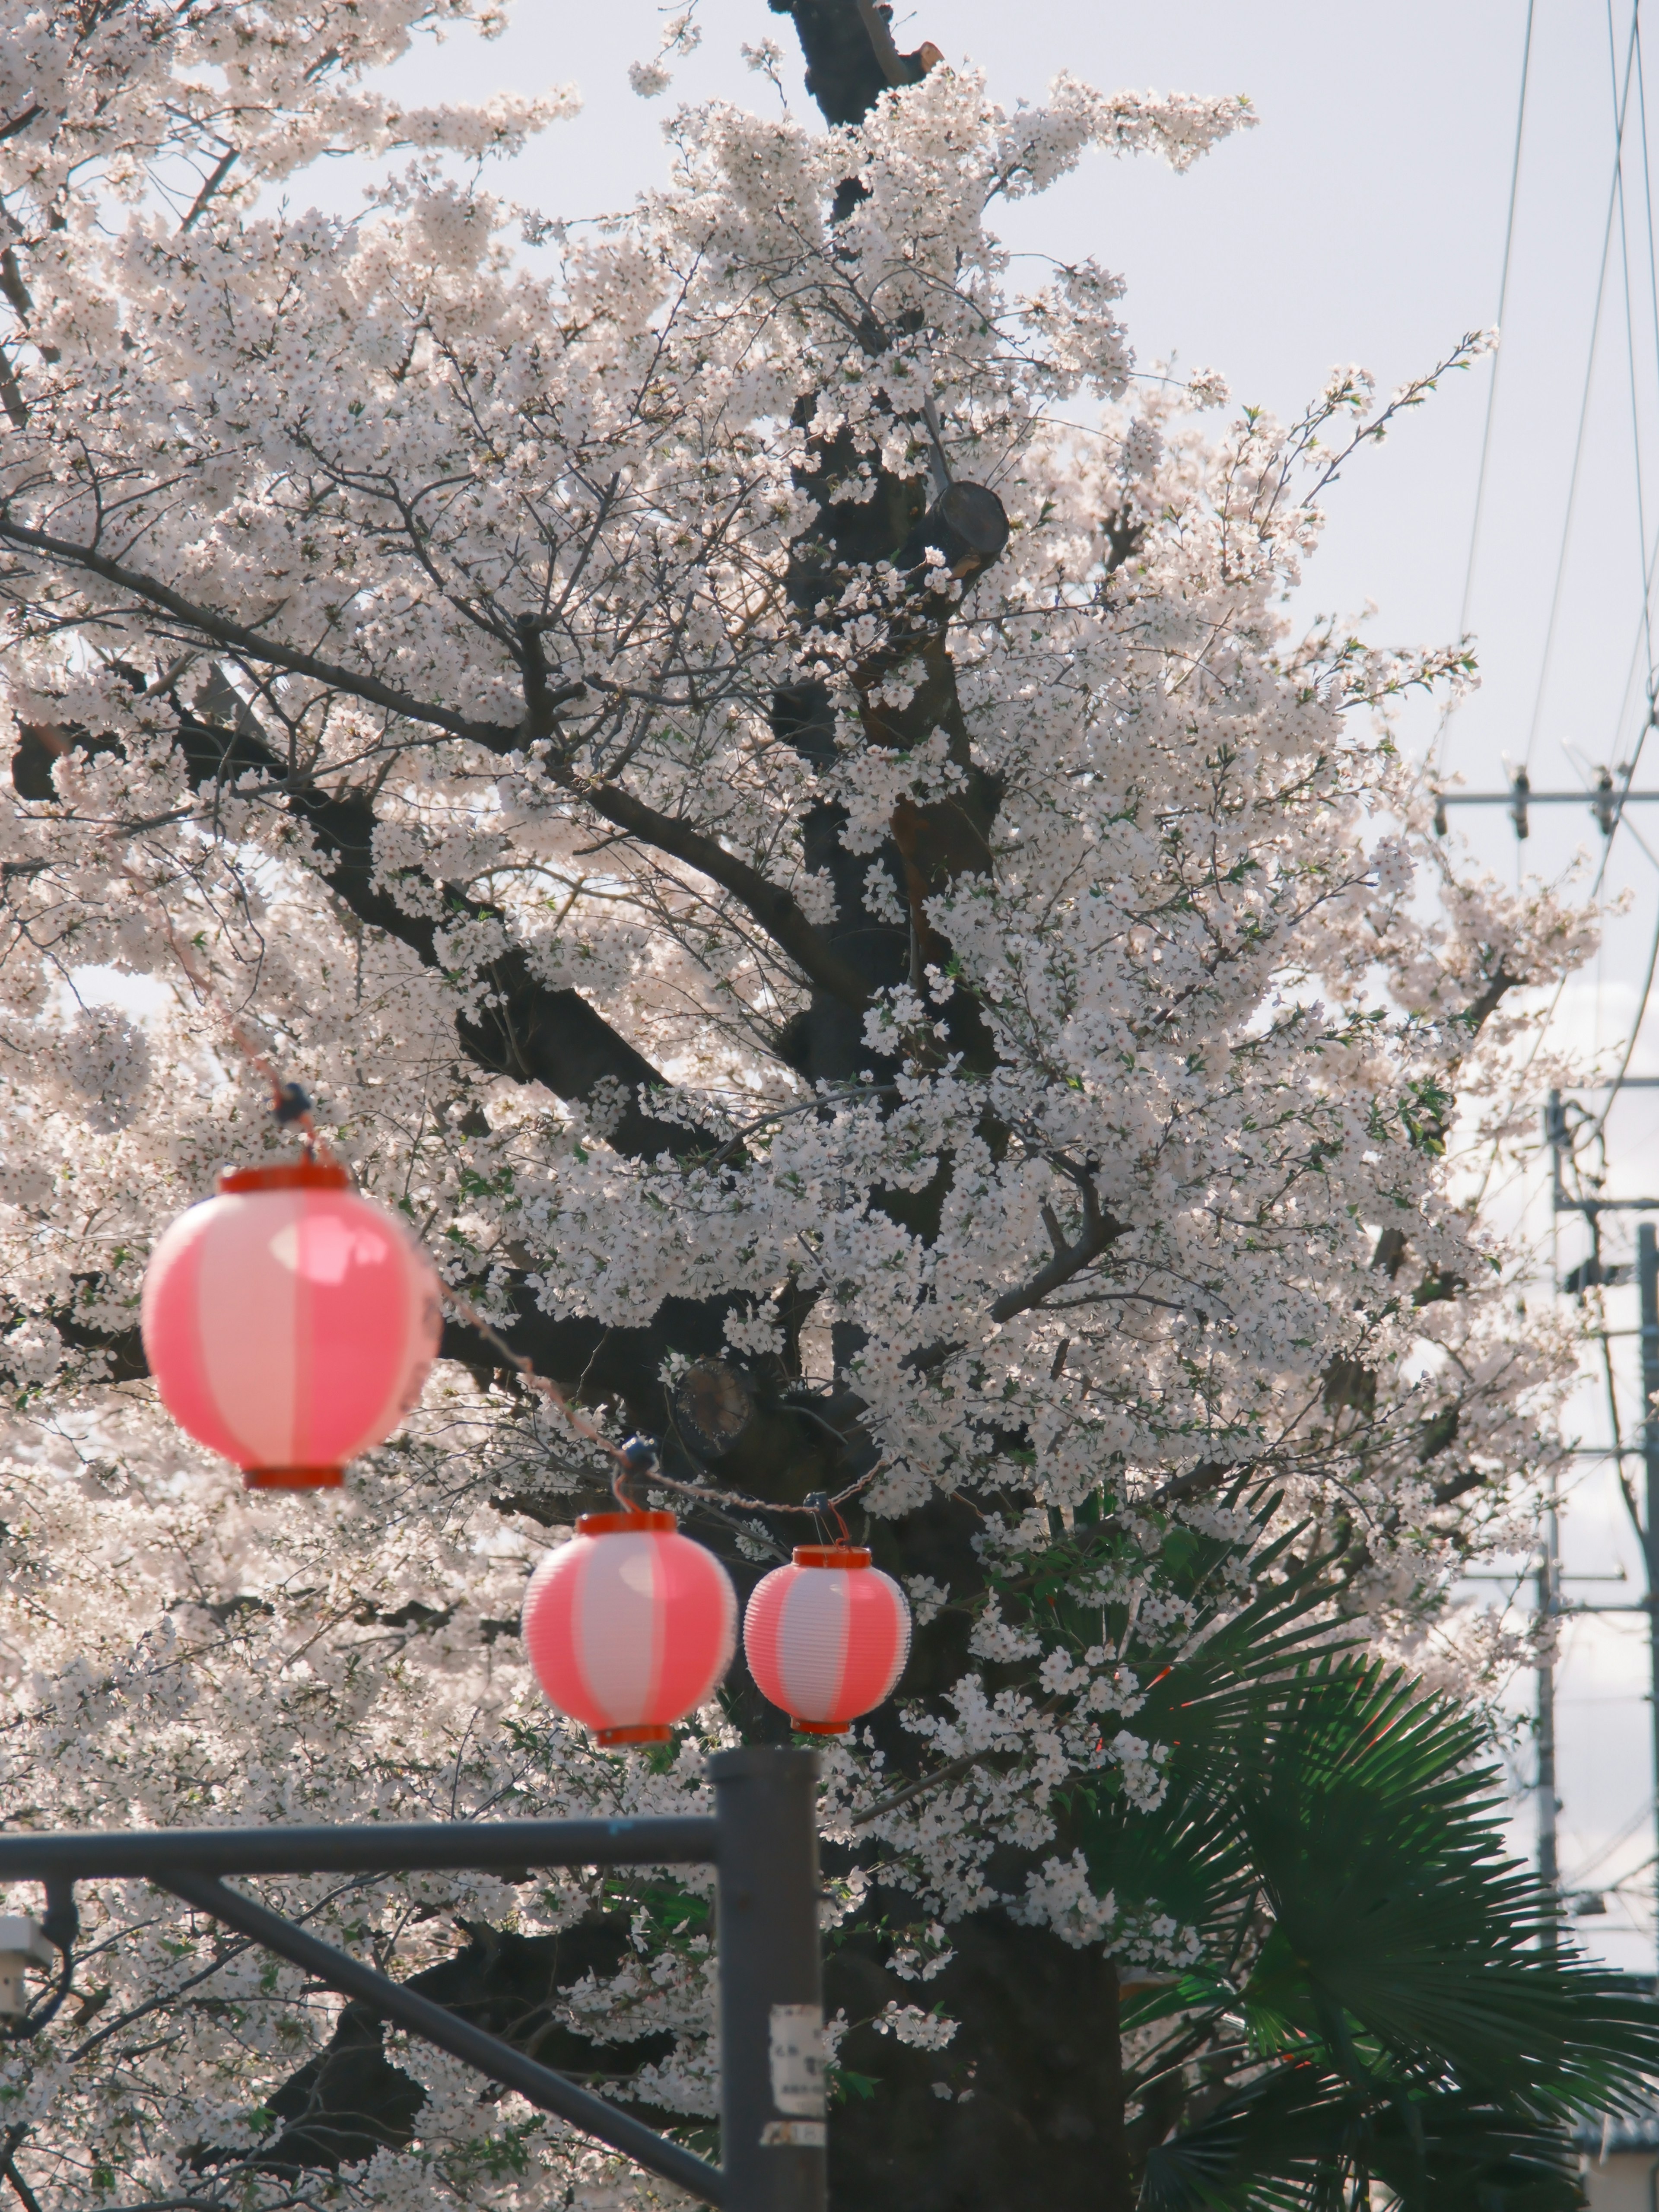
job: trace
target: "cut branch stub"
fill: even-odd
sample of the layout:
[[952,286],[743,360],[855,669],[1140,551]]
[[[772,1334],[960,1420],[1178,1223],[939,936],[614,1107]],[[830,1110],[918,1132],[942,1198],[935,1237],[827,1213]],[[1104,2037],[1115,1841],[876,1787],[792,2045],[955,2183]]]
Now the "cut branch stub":
[[1374,1418],[1377,1385],[1377,1373],[1351,1356],[1339,1354],[1333,1358],[1322,1375],[1322,1402],[1327,1412],[1334,1414],[1348,1408],[1367,1422]]
[[996,495],[983,486],[959,480],[950,484],[928,509],[900,553],[896,564],[902,571],[920,567],[930,548],[941,552],[951,577],[964,580],[980,574],[999,558],[1009,540],[1010,526],[1005,508]]
[[671,1406],[676,1425],[694,1450],[702,1457],[720,1459],[735,1449],[754,1421],[757,1408],[745,1383],[737,1371],[721,1361],[696,1362],[686,1368],[671,1390]]

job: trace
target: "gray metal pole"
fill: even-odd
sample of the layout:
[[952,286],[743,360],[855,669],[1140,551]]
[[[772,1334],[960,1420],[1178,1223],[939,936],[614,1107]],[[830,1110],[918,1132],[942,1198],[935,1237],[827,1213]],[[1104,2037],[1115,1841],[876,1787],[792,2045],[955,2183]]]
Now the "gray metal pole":
[[[1643,1410],[1643,1445],[1645,1467],[1645,1510],[1644,1542],[1650,1646],[1650,1716],[1653,1733],[1656,1820],[1659,1823],[1659,1245],[1653,1224],[1645,1221],[1638,1227],[1638,1258]],[[1656,1860],[1656,1942],[1659,1944],[1659,1859]]]
[[718,1850],[718,1825],[708,1817],[671,1817],[612,1820],[344,1824],[252,1828],[128,1830],[61,1833],[14,1831],[0,1835],[0,1882],[40,1880],[143,1879],[167,1881],[174,1872],[209,1876],[525,1867],[713,1863]]
[[827,2212],[826,2135],[816,1799],[817,1758],[811,1750],[747,1747],[715,1754],[707,1769],[715,1790],[720,1833],[717,1896],[722,2087],[721,2172],[726,2212]]
[[1559,1525],[1553,1483],[1544,1520],[1543,1540],[1537,1575],[1538,1604],[1544,1641],[1537,1670],[1536,1771],[1539,1874],[1541,1884],[1554,1896],[1559,1896],[1558,1812],[1553,1666],[1549,1640],[1559,1607]]

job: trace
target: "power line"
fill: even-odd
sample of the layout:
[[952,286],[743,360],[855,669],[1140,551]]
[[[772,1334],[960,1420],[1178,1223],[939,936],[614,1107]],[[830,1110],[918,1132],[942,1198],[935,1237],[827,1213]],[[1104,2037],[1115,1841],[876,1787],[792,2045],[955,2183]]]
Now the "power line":
[[[1529,763],[1540,720],[1560,600],[1573,508],[1577,497],[1610,249],[1613,218],[1621,185],[1623,137],[1632,79],[1638,58],[1639,0],[1633,0],[1623,89],[1616,104],[1614,159],[1583,394],[1543,661],[1540,670],[1526,757]],[[1543,1018],[1532,1041],[1510,1100],[1513,1113],[1553,1022],[1568,981],[1565,974],[1558,981]],[[1619,830],[1628,825],[1621,807],[1606,840],[1589,895],[1592,901],[1600,896]],[[1655,714],[1650,681],[1648,710],[1622,781],[1626,790],[1632,786]],[[1499,1156],[1500,1140],[1493,1139],[1475,1196],[1475,1204],[1482,1202]],[[1617,58],[1612,38],[1611,0],[1607,0],[1610,58],[1614,91],[1618,90]],[[1651,560],[1644,565],[1644,586],[1646,592],[1653,565]],[[1644,634],[1646,603],[1632,661]],[[1656,545],[1654,560],[1659,560],[1659,545]]]
[[[1499,349],[1494,355],[1488,391],[1470,539],[1458,624],[1459,641],[1468,635],[1479,540],[1486,492],[1498,380],[1502,362],[1502,336],[1511,266],[1520,170],[1526,113],[1535,0],[1528,0],[1523,40],[1523,49],[1496,320],[1499,334]],[[1448,702],[1431,750],[1437,775],[1443,765],[1445,741],[1455,702]]]
[[[1625,1042],[1623,1054],[1606,1103],[1590,1132],[1592,1142],[1601,1136],[1614,1103],[1623,1090],[1650,997],[1659,962],[1659,914],[1656,915],[1655,929],[1640,995]],[[1602,986],[1598,970],[1597,988],[1598,995]],[[1648,726],[1651,726],[1651,708]]]
[[[1650,154],[1646,112],[1644,64],[1639,33],[1639,3],[1638,0],[1635,54],[1642,159],[1643,190],[1648,255],[1649,292],[1653,326],[1655,370],[1659,376],[1659,258],[1656,255]],[[1648,708],[1650,718],[1654,704],[1655,662],[1651,616],[1651,599],[1655,562],[1659,559],[1659,544],[1649,554],[1644,526],[1639,541],[1644,560],[1644,634],[1646,646]],[[1632,426],[1640,469],[1639,419]],[[1633,417],[1637,407],[1632,337]],[[1627,318],[1630,313],[1626,268]]]
[[[1636,359],[1626,200],[1623,180],[1621,149],[1615,167],[1615,186],[1618,208],[1631,410],[1634,480],[1638,526],[1638,549],[1643,579],[1642,635],[1645,647],[1648,701],[1651,706],[1653,690],[1653,651],[1651,615],[1651,566],[1649,560],[1643,445]],[[1639,1],[1632,19],[1633,59],[1638,90],[1638,118],[1642,132],[1644,175],[1648,168],[1644,106],[1640,58]],[[1651,279],[1653,252],[1650,193],[1648,203],[1650,270]],[[1611,0],[1607,0],[1609,35],[1611,44]]]
[[[1636,368],[1632,303],[1622,178],[1622,149],[1617,166],[1632,412],[1632,425],[1643,588],[1642,623],[1638,636],[1645,648],[1645,717],[1637,748],[1638,757],[1655,716],[1655,662],[1652,618],[1653,569],[1659,560],[1659,539],[1650,548],[1646,525],[1639,398]],[[1659,261],[1656,258],[1650,159],[1645,106],[1644,70],[1639,33],[1639,2],[1632,16],[1633,55],[1638,91],[1650,298],[1652,310],[1656,374],[1659,374]],[[1592,1140],[1601,1138],[1632,1060],[1650,999],[1659,961],[1659,919],[1658,915],[1638,1004],[1629,1027],[1615,1084],[1592,1131]],[[1602,988],[1598,970],[1597,992]]]
[[[1569,980],[1568,973],[1564,973],[1557,982],[1545,1013],[1533,1037],[1524,1061],[1510,1092],[1505,1121],[1511,1119],[1550,1030]],[[1642,842],[1621,807],[1606,839],[1589,896],[1592,903],[1600,895],[1620,830],[1629,827],[1631,836]],[[1486,1164],[1473,1199],[1476,1206],[1482,1203],[1501,1152],[1501,1137],[1494,1137],[1488,1150]],[[1652,720],[1651,713],[1644,722],[1625,779],[1626,786],[1632,781]]]
[[[1613,232],[1613,223],[1620,191],[1623,137],[1632,75],[1639,0],[1632,8],[1622,93],[1619,92],[1616,51],[1611,56],[1616,98],[1614,155],[1588,356],[1573,459],[1543,651],[1524,759],[1529,769],[1543,711],[1559,621],[1572,526],[1582,472]],[[1611,47],[1611,3],[1608,0],[1609,43]]]

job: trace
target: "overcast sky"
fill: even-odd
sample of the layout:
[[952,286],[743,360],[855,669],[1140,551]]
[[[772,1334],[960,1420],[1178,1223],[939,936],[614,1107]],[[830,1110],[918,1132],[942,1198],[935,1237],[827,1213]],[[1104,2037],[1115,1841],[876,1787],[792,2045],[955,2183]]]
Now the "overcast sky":
[[[1091,254],[1127,278],[1126,313],[1139,358],[1220,368],[1239,400],[1293,414],[1336,363],[1363,363],[1384,391],[1435,364],[1464,332],[1497,321],[1528,13],[1527,0],[1397,0],[1385,10],[1324,0],[1024,1],[926,0],[894,26],[902,49],[933,39],[952,64],[982,66],[1000,101],[1036,100],[1061,68],[1101,87],[1247,94],[1261,119],[1179,178],[1152,161],[1093,158],[1054,191],[1004,211],[1010,244],[1065,258]],[[1628,0],[1534,0],[1525,122],[1486,489],[1469,605],[1483,686],[1445,730],[1446,767],[1474,790],[1498,790],[1524,761],[1535,789],[1576,790],[1633,755],[1644,719],[1648,665],[1641,532],[1659,533],[1659,343],[1647,174],[1649,135],[1659,162],[1659,44],[1650,135]],[[400,65],[405,96],[428,100],[574,81],[586,103],[513,167],[511,194],[568,219],[612,210],[666,175],[661,120],[678,102],[718,97],[775,109],[775,94],[742,63],[740,46],[773,34],[785,48],[788,100],[811,122],[790,23],[756,0],[702,0],[703,44],[656,102],[630,93],[626,65],[654,54],[662,15],[646,0],[520,0],[512,29],[493,45],[460,35]],[[1332,491],[1327,542],[1308,572],[1305,611],[1375,609],[1375,633],[1401,644],[1455,637],[1468,579],[1478,470],[1494,368],[1456,376]],[[1645,1624],[1639,1614],[1575,1623],[1561,1686],[1563,1861],[1568,1881],[1627,1883],[1583,1929],[1620,1964],[1650,1970],[1652,1911],[1644,1894],[1652,1796]],[[1634,1017],[1659,905],[1659,804],[1636,811],[1607,854],[1604,890],[1630,897],[1594,969],[1562,995],[1557,1021],[1585,1049],[1615,1050]],[[1607,1468],[1585,1461],[1566,1517],[1569,1565],[1636,1577],[1630,1587],[1576,1583],[1577,1599],[1629,1601],[1641,1574]],[[1603,847],[1586,811],[1540,808],[1523,849],[1498,808],[1453,816],[1495,870],[1559,875],[1581,848],[1595,868]],[[1631,1095],[1614,1113],[1609,1190],[1654,1192],[1659,1176],[1659,1091]],[[1541,1176],[1510,1191],[1548,1268],[1552,1229]],[[1607,1437],[1604,1404],[1589,1389],[1573,1418],[1585,1441]],[[322,185],[335,205],[353,206],[361,179],[344,164]],[[1659,1073],[1659,1017],[1638,1042],[1635,1067]],[[1659,744],[1636,782],[1659,793]],[[1434,734],[1431,712],[1407,726],[1419,748]],[[1635,1322],[1628,1295],[1609,1301],[1616,1326]],[[1582,1249],[1571,1224],[1559,1239],[1565,1265]],[[1623,192],[1613,188],[1623,110]]]

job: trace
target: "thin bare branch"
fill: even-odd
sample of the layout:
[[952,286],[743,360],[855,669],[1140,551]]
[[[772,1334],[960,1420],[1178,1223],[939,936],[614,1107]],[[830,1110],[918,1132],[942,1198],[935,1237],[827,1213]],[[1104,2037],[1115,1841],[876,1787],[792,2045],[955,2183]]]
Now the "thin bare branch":
[[[406,718],[501,751],[513,750],[526,741],[520,727],[480,722],[396,690],[368,672],[356,672],[283,643],[191,600],[159,580],[76,542],[37,531],[0,514],[0,541],[45,554],[94,574],[160,609],[218,645],[245,654],[256,662],[306,678]],[[580,690],[578,685],[563,693],[568,699]]]

